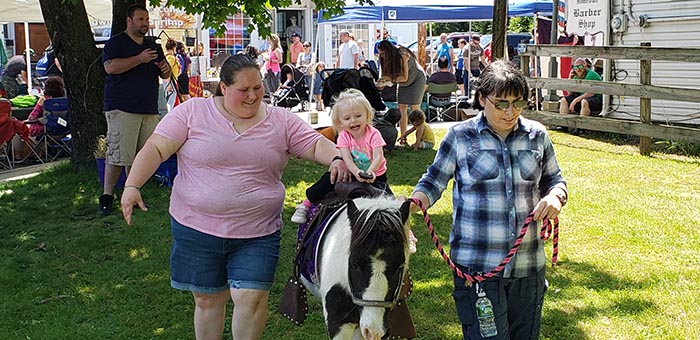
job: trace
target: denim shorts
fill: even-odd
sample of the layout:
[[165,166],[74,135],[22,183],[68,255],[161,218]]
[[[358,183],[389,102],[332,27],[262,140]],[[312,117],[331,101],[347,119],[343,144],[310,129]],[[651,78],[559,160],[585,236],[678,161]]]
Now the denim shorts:
[[230,288],[237,289],[271,290],[279,254],[281,232],[277,231],[269,235],[247,239],[232,239],[213,236],[193,229],[181,224],[171,217],[171,227],[173,240],[171,256],[171,286],[176,289],[191,291],[196,293],[211,294],[222,292]]

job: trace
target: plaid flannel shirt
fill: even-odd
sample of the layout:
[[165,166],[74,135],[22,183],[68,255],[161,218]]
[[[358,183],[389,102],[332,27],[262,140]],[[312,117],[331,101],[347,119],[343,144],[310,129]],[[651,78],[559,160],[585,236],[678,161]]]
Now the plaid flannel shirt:
[[[475,271],[489,272],[500,263],[514,243],[521,230],[525,219],[542,197],[556,186],[566,191],[566,184],[557,161],[552,143],[544,127],[539,123],[520,117],[516,129],[504,140],[490,128],[481,112],[477,117],[450,128],[440,146],[434,161],[420,180],[414,190],[426,193],[431,205],[440,198],[450,179],[454,178],[453,199],[453,224],[449,241],[452,260]],[[543,243],[539,238],[539,221],[530,225],[517,253],[502,273],[502,277],[523,277],[535,274],[545,266]]]

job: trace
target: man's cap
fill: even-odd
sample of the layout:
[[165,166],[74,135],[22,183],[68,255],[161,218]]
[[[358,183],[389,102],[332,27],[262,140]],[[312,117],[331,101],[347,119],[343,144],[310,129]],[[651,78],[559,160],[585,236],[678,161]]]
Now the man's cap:
[[300,34],[296,33],[298,32],[293,32],[291,35],[291,37],[299,37],[301,38]]

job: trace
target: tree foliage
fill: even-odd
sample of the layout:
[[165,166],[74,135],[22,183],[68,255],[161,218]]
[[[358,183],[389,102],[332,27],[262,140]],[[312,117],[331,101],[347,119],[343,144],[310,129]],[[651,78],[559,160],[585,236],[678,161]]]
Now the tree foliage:
[[[436,36],[442,33],[461,32],[469,32],[470,24],[469,22],[448,22],[444,23],[432,23],[432,29],[433,35]],[[534,26],[534,17],[510,17],[508,24],[508,31],[517,33],[522,32],[530,32]],[[492,34],[492,21],[479,21],[477,22],[471,22],[471,28],[473,32],[484,34]]]
[[[260,36],[268,36],[271,31],[270,25],[273,21],[271,9],[288,7],[294,4],[301,4],[301,0],[270,0],[266,1],[246,0],[167,0],[166,5],[182,9],[191,14],[199,13],[203,15],[203,26],[216,29],[219,34],[223,33],[225,30],[224,24],[227,17],[240,12],[251,18],[251,29],[257,30]],[[325,17],[329,17],[336,14],[342,13],[342,7],[345,6],[345,0],[313,0],[316,8],[325,10]],[[357,0],[361,4],[374,4],[369,0]],[[158,5],[160,0],[150,0],[151,5]]]
[[534,17],[509,17],[508,30],[510,32],[517,32],[515,33],[524,32],[530,32],[534,27]]

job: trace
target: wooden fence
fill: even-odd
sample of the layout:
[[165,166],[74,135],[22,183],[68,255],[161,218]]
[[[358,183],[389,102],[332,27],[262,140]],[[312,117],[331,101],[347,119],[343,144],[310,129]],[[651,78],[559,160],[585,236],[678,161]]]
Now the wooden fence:
[[[651,121],[651,99],[661,99],[690,102],[700,102],[700,89],[693,89],[651,85],[652,61],[671,61],[700,63],[700,48],[657,48],[646,46],[635,47],[605,46],[601,47],[591,46],[528,45],[525,52],[520,54],[522,71],[529,76],[530,57],[567,57],[576,58],[580,56],[592,58],[640,60],[639,84],[598,81],[576,80],[552,78],[528,77],[528,83],[533,88],[542,89],[600,93],[604,95],[616,95],[640,98],[640,121],[633,121],[596,117],[585,117],[577,115],[564,115],[541,111],[525,111],[524,115],[548,125],[555,125],[640,136],[640,154],[649,155],[651,150],[651,138],[666,139],[700,144],[700,129],[660,124]],[[603,113],[608,108],[603,107]]]

